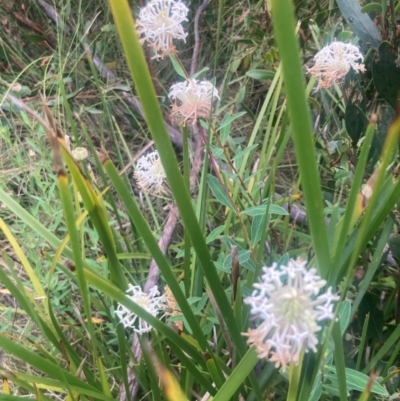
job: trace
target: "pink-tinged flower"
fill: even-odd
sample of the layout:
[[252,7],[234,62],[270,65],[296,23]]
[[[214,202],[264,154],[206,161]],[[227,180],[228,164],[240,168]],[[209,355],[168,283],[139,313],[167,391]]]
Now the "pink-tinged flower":
[[316,54],[314,58],[315,64],[312,68],[308,69],[307,72],[318,79],[318,85],[317,90],[321,88],[328,88],[337,83],[343,82],[346,75],[352,67],[355,72],[364,72],[365,70],[364,64],[362,64],[363,56],[360,51],[359,48],[351,44],[347,44],[342,42],[334,42],[327,46],[326,46]]
[[166,175],[157,151],[156,151],[143,155],[138,161],[136,165],[135,178],[139,188],[146,192],[150,194],[155,195],[161,192]]
[[208,81],[198,81],[194,79],[190,79],[184,82],[178,83],[171,86],[168,97],[176,101],[175,102],[172,108],[171,119],[177,124],[185,126],[188,123],[195,124],[199,118],[209,119],[212,108],[212,101],[217,98],[219,98],[217,89]]
[[275,263],[270,267],[264,267],[260,283],[253,284],[255,289],[250,297],[245,298],[245,303],[250,305],[250,311],[254,318],[259,319],[260,323],[257,328],[248,330],[248,344],[255,347],[259,357],[274,362],[276,367],[281,367],[284,371],[289,363],[298,364],[302,353],[311,350],[316,353],[318,341],[316,334],[322,327],[318,324],[323,320],[331,320],[335,317],[333,310],[334,306],[333,301],[337,301],[339,297],[333,294],[330,286],[324,293],[318,295],[321,289],[326,285],[326,281],[317,275],[314,268],[307,270],[305,261],[295,260],[290,260],[287,266],[279,266]]
[[[166,299],[164,295],[161,296],[156,286],[151,289],[148,294],[143,292],[140,286],[134,286],[130,284],[126,293],[132,301],[139,305],[149,313],[156,317],[160,311],[164,311],[166,304]],[[123,305],[119,304],[115,313],[125,328],[132,328],[136,333],[141,334],[146,333],[151,331],[151,326],[145,321],[141,319]],[[135,323],[138,318],[138,324]]]
[[176,39],[185,41],[187,34],[183,31],[182,22],[187,21],[188,8],[181,1],[167,0],[151,0],[145,7],[140,10],[139,17],[136,23],[138,32],[141,37],[141,42],[147,42],[154,52],[154,58],[163,58],[168,55],[175,52],[175,48],[172,41]]

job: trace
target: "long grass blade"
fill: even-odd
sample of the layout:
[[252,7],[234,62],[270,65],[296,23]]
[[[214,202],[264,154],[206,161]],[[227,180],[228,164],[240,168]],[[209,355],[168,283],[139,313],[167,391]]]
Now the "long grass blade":
[[228,327],[240,355],[244,355],[246,347],[235,319],[233,311],[223,287],[204,238],[191,204],[191,200],[178,165],[174,151],[164,122],[141,46],[139,42],[130,8],[126,0],[109,0],[116,25],[132,76],[138,93],[141,100],[147,123],[158,151],[171,189],[178,207],[185,227],[190,237],[199,259],[205,276]]
[[288,0],[272,0],[272,18],[281,60],[288,106],[290,116],[297,159],[298,161],[307,214],[313,245],[313,249],[315,253],[319,272],[322,277],[327,277],[331,265],[329,244],[322,201],[322,195],[310,119],[306,100],[304,80],[300,58],[300,49],[295,34],[295,22],[292,1]]

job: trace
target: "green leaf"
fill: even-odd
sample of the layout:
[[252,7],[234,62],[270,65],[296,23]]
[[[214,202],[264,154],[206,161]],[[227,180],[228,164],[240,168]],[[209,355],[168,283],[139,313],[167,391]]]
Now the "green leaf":
[[322,393],[322,388],[321,375],[322,374],[318,373],[314,381],[311,393],[308,401],[319,401],[321,397]]
[[254,144],[254,145],[249,146],[245,148],[244,149],[239,151],[232,159],[234,161],[239,165],[240,165],[241,160],[239,159],[242,159],[244,155],[245,155],[249,152],[257,148],[258,146],[258,144]]
[[209,67],[205,67],[203,68],[199,71],[194,74],[193,74],[191,78],[193,78],[193,79],[198,77],[202,74],[210,69]]
[[221,185],[217,178],[209,174],[208,173],[207,180],[208,184],[213,194],[218,201],[222,204],[228,207],[232,210],[234,210],[234,208],[228,196],[221,186]]
[[379,56],[376,57],[373,64],[372,73],[375,86],[380,95],[395,109],[398,101],[400,100],[400,68],[398,64],[398,55],[397,48],[393,48],[389,42],[383,42],[379,47]]
[[359,320],[363,323],[367,315],[369,315],[369,322],[367,334],[368,337],[383,342],[384,340],[384,317],[381,309],[378,307],[379,303],[379,296],[375,294],[367,292],[364,296],[359,306],[358,311]]
[[227,114],[225,115],[223,120],[217,130],[220,130],[225,127],[229,125],[235,120],[248,113],[245,111],[241,112],[239,112],[232,115],[231,114]]
[[[345,368],[347,389],[352,390],[363,391],[369,384],[371,378],[365,374],[359,372],[349,368]],[[381,385],[375,381],[370,391],[375,394],[383,396],[388,396],[389,394],[385,388]],[[336,368],[332,366],[325,366],[325,370],[329,372],[326,374],[326,378],[330,380],[334,383],[336,378]]]
[[[281,62],[287,100],[287,106],[291,123],[291,131],[294,142],[301,182],[313,246],[316,258],[316,266],[320,275],[326,277],[330,269],[331,262],[330,255],[330,246],[323,208],[320,175],[315,146],[315,138],[312,131],[309,108],[307,102],[303,63],[300,57],[301,53],[295,31],[296,22],[294,14],[293,4],[292,0],[272,0],[272,19]],[[308,385],[307,379],[302,385],[307,390],[300,389],[303,397],[308,397],[311,389]]]
[[350,321],[351,313],[351,305],[349,301],[346,300],[341,303],[339,313],[339,318],[341,330],[341,331],[342,336],[345,332]]
[[382,12],[382,5],[379,3],[371,3],[362,7],[361,10],[362,13],[374,13],[381,14]]
[[[243,249],[238,251],[238,256],[239,264],[243,266],[248,266],[247,262],[250,260],[251,256],[251,251],[249,250],[243,250]],[[231,266],[231,255],[229,254],[226,258],[224,262],[224,269],[232,267]]]
[[199,71],[197,73],[193,74],[191,78],[194,79],[198,77],[205,72],[211,69],[209,67],[205,67],[203,68]]
[[113,399],[104,394],[98,389],[88,384],[70,373],[58,365],[44,358],[11,340],[0,333],[0,340],[1,348],[10,354],[26,362],[26,363],[47,374],[51,377],[65,383],[66,388],[68,386],[91,397],[100,399],[113,401]]
[[[236,242],[227,236],[223,236],[223,240],[228,249],[231,250],[232,245],[235,245],[237,247],[238,251],[239,262],[242,266],[251,271],[254,272],[256,267],[254,262],[251,258],[251,251],[244,249]],[[223,263],[219,265],[220,269],[226,272],[231,272],[231,253],[225,259]]]
[[208,244],[215,240],[224,230],[225,228],[226,227],[222,225],[222,226],[217,227],[208,235],[206,239],[206,243]]
[[[199,263],[198,265],[203,273],[219,307],[231,336],[236,346],[239,356],[243,356],[246,351],[245,342],[237,325],[233,311],[222,284],[208,247],[205,241],[204,234],[194,210],[191,206],[191,197],[184,180],[168,133],[160,106],[157,98],[152,80],[137,33],[130,6],[126,0],[109,0],[110,7],[133,81],[142,106],[147,124],[159,154],[170,187],[186,231],[196,252]],[[199,332],[196,337],[203,342],[202,347],[210,349],[210,345],[204,341],[204,337]],[[252,384],[258,387],[254,374]]]
[[254,216],[251,227],[251,242],[253,247],[255,247],[261,239],[262,229],[264,225],[265,217],[265,213],[263,214]]
[[393,256],[397,261],[400,260],[400,235],[398,234],[392,234],[390,237],[388,242],[389,248]]
[[251,70],[246,72],[246,75],[250,77],[251,78],[263,81],[270,79],[273,79],[275,76],[275,72],[266,70],[262,70],[254,69],[256,70]]
[[353,33],[353,32],[347,30],[343,30],[345,31],[340,32],[338,36],[337,37],[337,41],[344,42],[349,42],[352,38],[354,34]]
[[244,382],[246,378],[251,372],[258,361],[258,357],[256,353],[254,348],[250,348],[241,360],[222,386],[213,399],[213,401],[229,401],[235,393]]
[[215,146],[211,144],[210,147],[211,150],[214,157],[218,159],[223,158],[224,158],[224,150],[221,148]]
[[175,71],[175,72],[186,80],[187,79],[187,75],[180,64],[176,58],[176,57],[171,54],[169,56]]
[[374,49],[378,49],[379,45],[381,42],[381,37],[379,32],[376,26],[367,14],[363,14],[360,6],[357,0],[336,0],[342,14],[345,19],[350,26],[353,32],[364,42],[369,45]]
[[268,204],[264,204],[264,205],[255,206],[248,208],[240,213],[245,214],[251,216],[256,216],[265,215],[268,207],[268,213],[269,215],[273,214],[282,215],[288,215],[288,213],[285,209],[278,205],[272,204],[268,206]]
[[368,124],[368,120],[366,116],[366,102],[365,89],[357,82],[354,86],[349,97],[348,101],[346,105],[345,116],[345,121],[346,129],[353,142],[353,146],[357,144],[361,136],[365,130]]
[[230,114],[225,114],[225,115],[219,127],[218,127],[217,131],[220,131],[220,138],[222,145],[226,142],[229,136],[230,131],[231,123],[235,120],[246,114],[248,114],[244,111],[242,112],[236,113],[232,115]]

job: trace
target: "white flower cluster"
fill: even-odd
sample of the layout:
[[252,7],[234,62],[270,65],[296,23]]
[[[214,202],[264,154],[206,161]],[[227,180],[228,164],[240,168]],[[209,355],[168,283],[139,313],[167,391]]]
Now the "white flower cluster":
[[142,156],[138,161],[136,165],[135,178],[137,182],[138,187],[144,191],[150,194],[155,195],[161,192],[163,183],[166,177],[166,175],[157,151],[154,151]]
[[[156,286],[151,289],[148,294],[144,293],[140,287],[141,286],[134,286],[130,284],[126,293],[128,294],[130,299],[154,316],[157,316],[159,312],[164,310],[166,306],[166,298],[163,294],[162,297]],[[136,333],[141,334],[146,333],[151,331],[151,326],[145,321],[139,318],[138,325],[134,324],[139,317],[124,306],[119,304],[115,313],[125,328],[132,328]]]
[[163,58],[168,55],[175,52],[175,48],[173,44],[173,39],[185,40],[187,33],[185,33],[182,26],[182,22],[187,21],[188,8],[181,1],[167,0],[151,0],[145,7],[140,10],[139,17],[137,21],[137,29],[142,42],[147,42],[152,48],[154,52],[154,58]]
[[298,364],[302,353],[311,350],[315,352],[318,341],[315,333],[322,329],[317,323],[323,320],[330,320],[334,319],[333,302],[340,298],[333,294],[330,286],[325,293],[318,295],[321,289],[326,285],[326,281],[317,275],[314,268],[307,270],[305,261],[295,260],[290,260],[287,266],[278,266],[275,262],[271,268],[264,266],[261,283],[254,284],[255,289],[250,297],[245,299],[245,303],[250,305],[252,314],[254,318],[260,319],[261,323],[257,328],[251,329],[245,334],[248,338],[248,344],[255,346],[259,357],[274,362],[276,367],[281,367],[284,371],[289,363]]
[[314,56],[315,65],[306,72],[319,79],[317,90],[321,88],[330,88],[333,84],[343,82],[344,78],[351,68],[357,72],[364,72],[365,68],[363,64],[362,65],[363,57],[358,47],[351,44],[347,44],[342,42],[334,42],[327,46],[326,46]]
[[[154,54],[154,58],[163,58],[169,54],[175,54],[175,48],[173,44],[173,39],[184,40],[187,35],[182,26],[182,22],[187,21],[188,8],[180,1],[172,0],[151,0],[145,7],[140,10],[139,17],[137,21],[137,29],[141,38],[141,43],[146,42],[153,48]],[[190,79],[184,82],[172,85],[168,97],[175,100],[175,102],[172,108],[171,118],[177,125],[195,124],[199,118],[209,118],[212,108],[212,100],[218,97],[218,92],[212,84],[208,81],[201,81],[199,82],[194,79]]]
[[208,119],[212,110],[212,101],[217,98],[219,98],[217,89],[208,81],[198,81],[194,79],[190,79],[184,82],[177,83],[171,86],[168,97],[175,100],[175,102],[172,108],[171,119],[177,124],[185,126],[188,123],[195,124],[199,118],[204,118]]

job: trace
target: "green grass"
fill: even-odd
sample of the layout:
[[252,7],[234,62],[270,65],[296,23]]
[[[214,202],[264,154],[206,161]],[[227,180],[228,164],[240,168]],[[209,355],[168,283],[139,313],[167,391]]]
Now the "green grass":
[[[207,399],[206,392],[217,400],[330,400],[387,399],[400,391],[396,368],[400,361],[398,353],[397,269],[391,261],[399,259],[397,205],[399,197],[397,141],[400,125],[393,121],[368,74],[362,75],[361,84],[370,88],[366,95],[378,99],[377,122],[372,107],[364,112],[370,122],[361,141],[353,147],[344,122],[346,104],[339,87],[313,92],[314,81],[303,73],[320,47],[337,37],[353,37],[333,1],[300,1],[276,0],[269,2],[211,2],[200,17],[200,49],[196,71],[205,69],[197,79],[213,80],[220,93],[211,116],[194,130],[182,130],[188,139],[183,148],[169,141],[171,103],[167,96],[171,85],[181,80],[179,68],[168,59],[152,61],[135,34],[131,10],[137,17],[138,7],[122,2],[57,2],[58,15],[74,27],[71,35],[50,21],[39,1],[33,0],[21,15],[21,1],[0,6],[2,29],[0,53],[1,80],[0,151],[0,378],[0,399],[21,399],[28,394],[38,399],[130,399],[129,394],[145,400],[182,400]],[[250,316],[245,300],[264,267],[298,258],[306,259],[341,297],[336,309],[337,320],[322,326],[317,352],[305,354],[300,364],[283,373],[248,347],[243,333],[259,323]],[[152,258],[158,266],[157,288],[164,294],[167,285],[174,297],[164,316],[155,317],[124,294],[128,284],[146,286]],[[145,147],[158,150],[169,183],[157,197],[142,192],[134,178],[135,163]],[[154,327],[150,333],[136,338],[132,329],[124,329],[114,313],[120,303]],[[186,43],[179,43],[176,59],[189,72],[194,43],[193,20],[200,1],[191,2]],[[157,245],[165,232],[172,203],[180,212],[165,253]],[[117,79],[112,83],[104,79],[96,61],[84,53],[83,41],[91,46]],[[188,192],[188,177],[195,167],[193,143],[206,145],[194,183]],[[81,145],[89,150],[89,159],[77,163],[67,151],[66,135],[72,150]],[[143,115],[123,101],[129,95],[141,100]],[[25,102],[25,109],[10,100],[9,93]],[[363,199],[361,190],[369,185],[372,195]],[[371,372],[381,377],[374,383],[368,383]],[[296,19],[301,22],[298,34],[294,31]],[[268,205],[256,215],[255,206]],[[302,211],[302,219],[295,221],[296,211]],[[18,93],[15,82],[23,86]]]

